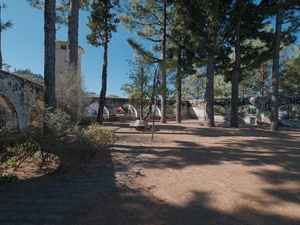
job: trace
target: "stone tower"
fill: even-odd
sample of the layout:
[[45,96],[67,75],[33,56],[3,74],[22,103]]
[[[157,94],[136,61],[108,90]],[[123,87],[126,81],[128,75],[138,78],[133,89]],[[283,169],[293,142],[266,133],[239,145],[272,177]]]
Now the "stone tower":
[[[62,74],[66,74],[67,70],[67,54],[68,46],[67,42],[60,41],[56,41],[56,48],[55,52],[56,56],[55,71],[55,75],[58,76]],[[84,49],[78,46],[78,66],[77,70],[81,72],[81,58],[84,53]]]

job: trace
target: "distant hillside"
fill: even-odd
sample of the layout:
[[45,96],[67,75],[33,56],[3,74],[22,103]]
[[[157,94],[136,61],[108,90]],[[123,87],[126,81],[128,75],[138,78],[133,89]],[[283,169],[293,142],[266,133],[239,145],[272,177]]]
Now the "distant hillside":
[[13,73],[15,75],[28,80],[32,81],[36,83],[41,84],[43,85],[44,83],[44,77],[40,74],[34,74],[31,70],[27,69],[25,70],[18,70]]

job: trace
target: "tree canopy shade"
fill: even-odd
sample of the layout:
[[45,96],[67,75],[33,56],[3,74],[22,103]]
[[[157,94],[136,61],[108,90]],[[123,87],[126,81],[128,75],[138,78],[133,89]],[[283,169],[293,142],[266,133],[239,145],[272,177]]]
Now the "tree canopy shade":
[[0,69],[2,69],[3,65],[2,49],[1,45],[2,47],[2,32],[7,29],[12,27],[13,25],[11,21],[10,20],[5,22],[2,21],[2,9],[6,7],[6,5],[0,3]]
[[95,0],[92,4],[92,9],[91,14],[88,18],[88,24],[87,24],[91,31],[91,34],[87,35],[87,39],[88,43],[96,47],[103,46],[104,50],[103,57],[102,80],[102,85],[100,93],[99,104],[99,108],[97,116],[97,122],[102,125],[103,121],[103,115],[105,103],[105,98],[107,86],[107,78],[108,56],[108,44],[113,32],[116,32],[117,27],[117,23],[120,21],[116,18],[116,14],[112,12],[119,2],[115,0]]

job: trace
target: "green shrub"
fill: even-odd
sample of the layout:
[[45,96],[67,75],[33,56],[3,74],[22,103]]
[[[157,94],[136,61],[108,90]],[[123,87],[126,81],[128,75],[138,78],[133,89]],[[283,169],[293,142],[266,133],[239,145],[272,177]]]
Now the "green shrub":
[[171,106],[167,108],[167,114],[175,114],[176,112],[176,106]]
[[[24,132],[13,133],[3,129],[0,132],[0,173],[2,174],[7,168],[12,167],[16,169],[26,160],[30,159],[39,161],[41,168],[48,159],[52,159],[53,155],[58,155],[59,157],[63,157],[70,137],[76,133],[78,129],[70,120],[70,116],[65,113],[58,110],[51,112],[49,108],[48,108],[43,118],[44,128],[38,127],[34,127]],[[38,152],[40,153],[38,158],[34,159],[33,156]]]
[[214,107],[214,114],[217,115],[226,116],[226,112],[224,108],[220,106],[216,105]]
[[[2,144],[1,147],[0,158],[1,160],[0,167],[3,171],[4,170],[9,167],[13,167],[16,169],[27,159],[33,156],[34,153],[40,149],[40,145],[37,142],[38,138],[31,132],[33,131],[28,131],[21,133],[12,133],[8,131],[4,130],[3,130],[1,131],[0,132],[0,139]],[[6,138],[6,140],[2,142],[3,138]]]
[[69,115],[65,112],[58,110],[54,110],[56,111],[52,112],[48,109],[44,117],[44,125],[46,130],[45,135],[49,134],[54,135],[58,138],[62,138],[65,137],[76,130],[76,128],[75,124],[71,122],[70,115]]
[[1,175],[0,178],[0,184],[6,183],[8,182],[12,182],[18,180],[18,179],[17,175],[13,174],[8,174],[10,175]]
[[[10,167],[17,168],[27,159],[36,160],[43,166],[47,160],[53,160],[53,156],[57,156],[61,159],[63,158],[69,160],[68,162],[73,163],[74,159],[72,156],[69,157],[67,150],[72,144],[75,146],[75,159],[81,159],[88,160],[92,159],[100,155],[105,153],[109,146],[115,143],[116,138],[114,132],[106,129],[98,124],[93,124],[81,130],[70,120],[70,116],[64,112],[57,110],[52,112],[47,108],[43,122],[44,128],[36,127],[21,133],[12,133],[4,129],[0,129],[0,176],[1,182],[11,181],[15,179],[13,175],[6,175],[5,170]],[[38,155],[37,158],[32,157]]]
[[82,159],[88,160],[97,157],[97,155],[101,154],[103,150],[105,150],[111,145],[115,143],[116,139],[115,133],[112,131],[108,130],[96,123],[94,123],[86,128],[82,129],[77,138],[78,138],[78,148],[80,152],[79,155]]
[[87,117],[83,117],[79,123],[78,125],[87,126],[92,124],[92,118],[90,117],[85,116]]

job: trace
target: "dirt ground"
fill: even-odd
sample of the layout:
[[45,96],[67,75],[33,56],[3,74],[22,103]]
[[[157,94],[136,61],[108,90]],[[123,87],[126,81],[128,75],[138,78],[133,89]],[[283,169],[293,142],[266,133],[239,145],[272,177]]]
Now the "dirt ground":
[[112,158],[115,164],[126,164],[127,158],[131,176],[126,180],[122,179],[121,171],[115,171],[116,187],[106,194],[95,199],[87,205],[78,208],[77,213],[81,215],[76,224],[149,224],[154,225],[219,224],[232,225],[236,224],[275,225],[300,224],[300,129],[281,128],[280,132],[270,132],[268,128],[254,125],[242,125],[238,128],[231,128],[227,125],[217,123],[215,128],[205,128],[196,120],[186,120],[179,124],[172,122],[165,124],[156,123],[153,141],[151,131],[142,132],[131,129],[126,124],[116,131],[118,142],[111,150]]
[[212,128],[205,128],[198,120],[186,120],[179,124],[173,121],[168,121],[166,125],[156,122],[153,140],[151,131],[138,131],[129,128],[128,123],[112,123],[105,126],[120,126],[115,132],[119,141],[110,149],[111,157],[115,170],[115,187],[100,195],[84,205],[75,206],[73,215],[65,220],[67,224],[82,224],[159,225],[194,225],[198,224],[209,225],[242,225],[246,224],[261,225],[293,225],[300,224],[300,129],[282,128],[277,132],[270,132],[267,127],[252,125],[242,125],[238,128],[231,128],[225,124],[217,124]]

